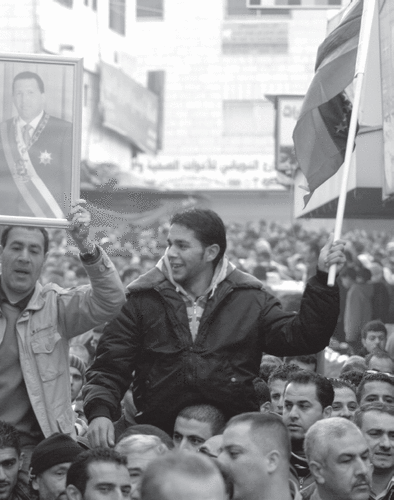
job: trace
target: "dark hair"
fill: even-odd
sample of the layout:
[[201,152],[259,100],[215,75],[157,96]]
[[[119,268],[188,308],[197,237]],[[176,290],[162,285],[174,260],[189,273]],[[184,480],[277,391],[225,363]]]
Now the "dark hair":
[[99,447],[82,452],[71,465],[67,474],[66,486],[73,485],[79,490],[82,495],[84,495],[86,489],[86,485],[89,479],[89,475],[88,468],[91,463],[102,462],[113,463],[119,466],[127,466],[127,459],[111,448]]
[[307,370],[299,370],[291,374],[285,387],[285,392],[287,387],[291,383],[299,384],[303,385],[312,384],[316,386],[316,396],[323,409],[327,407],[332,405],[335,396],[333,387],[329,379],[323,376],[318,373]]
[[376,332],[383,332],[387,339],[387,329],[384,323],[380,320],[373,320],[368,322],[362,327],[361,332],[361,337],[365,339],[367,335],[367,333],[371,331]]
[[21,451],[20,436],[18,431],[15,427],[8,423],[0,420],[0,448],[11,448],[15,449],[19,457]]
[[357,276],[357,272],[353,267],[347,266],[349,267],[346,267],[341,271],[339,275],[341,278],[344,277],[348,277],[352,279],[354,281],[356,281]]
[[351,390],[356,394],[356,386],[349,382],[349,381],[338,378],[329,378],[330,381],[333,387],[335,393],[335,389],[342,389],[347,388]]
[[350,369],[340,374],[339,379],[343,381],[348,382],[352,385],[353,385],[357,388],[359,385],[364,376],[365,372],[358,369]]
[[45,89],[43,81],[39,75],[33,72],[28,71],[24,71],[24,72],[19,73],[14,77],[12,87],[12,88],[14,92],[15,82],[18,80],[32,79],[36,80],[38,86],[41,93],[45,93]]
[[287,364],[291,364],[293,360],[294,361],[298,361],[309,365],[315,365],[315,370],[317,366],[317,355],[315,354],[311,354],[309,355],[289,356],[284,357],[284,362]]
[[48,232],[45,228],[41,227],[19,226],[5,226],[2,232],[1,237],[1,245],[4,249],[6,245],[10,231],[14,228],[22,228],[30,230],[38,230],[43,234],[44,240],[44,255],[48,252],[49,246],[49,236]]
[[[256,439],[259,437],[264,441],[268,440],[269,436],[273,438],[277,444],[281,447],[284,452],[284,455],[289,461],[291,453],[290,435],[287,427],[284,423],[282,418],[278,414],[271,412],[267,413],[251,412],[247,412],[235,416],[230,419],[226,426],[226,429],[233,425],[244,423],[250,423],[250,429]],[[262,435],[265,430],[266,436]]]
[[376,402],[367,403],[363,405],[357,409],[354,415],[354,422],[360,429],[362,426],[364,414],[369,412],[374,411],[388,414],[394,417],[394,404],[388,404],[376,401]]
[[217,213],[211,210],[194,208],[174,214],[171,218],[170,225],[177,224],[185,227],[190,230],[194,231],[195,236],[205,248],[206,247],[215,244],[219,245],[219,252],[212,264],[216,266],[223,256],[227,247],[225,226],[222,220]]
[[384,373],[378,372],[372,373],[365,373],[357,389],[357,393],[356,394],[358,403],[360,403],[365,385],[370,382],[382,382],[390,384],[394,389],[394,376],[390,376]]
[[258,377],[257,377],[253,380],[253,384],[256,396],[258,401],[259,407],[267,402],[270,402],[271,400],[270,392],[267,383],[262,378]]
[[292,364],[286,364],[276,368],[271,374],[268,380],[268,385],[272,384],[275,380],[279,380],[286,381],[288,380],[291,374],[297,371],[301,371],[301,369],[298,365]]
[[194,419],[200,422],[209,423],[211,426],[212,435],[221,434],[226,423],[226,419],[224,415],[221,410],[212,405],[206,404],[199,404],[185,407],[178,413],[177,417],[182,417],[188,420]]

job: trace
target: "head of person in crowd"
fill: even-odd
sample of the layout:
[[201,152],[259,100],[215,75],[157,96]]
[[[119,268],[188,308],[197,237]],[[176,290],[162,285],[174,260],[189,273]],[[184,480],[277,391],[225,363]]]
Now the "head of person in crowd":
[[317,366],[317,357],[314,353],[310,355],[290,356],[284,358],[285,365],[286,364],[294,364],[300,368],[300,369],[314,371],[312,372],[316,372]]
[[342,269],[339,276],[341,281],[342,286],[347,290],[351,288],[351,286],[355,284],[357,280],[357,272],[355,268],[350,266],[347,266]]
[[69,354],[71,354],[77,356],[84,362],[85,366],[89,366],[89,365],[91,361],[91,357],[89,352],[85,345],[81,344],[72,344],[71,346],[70,344]]
[[81,390],[83,385],[85,382],[85,378],[86,366],[82,359],[75,355],[69,354],[70,373],[71,395],[71,402],[74,402],[77,398]]
[[299,371],[300,369],[297,365],[291,364],[284,364],[279,367],[272,372],[268,380],[268,385],[270,393],[272,411],[281,415],[283,414],[283,402],[284,390],[288,380],[291,374],[296,371]]
[[127,468],[129,472],[131,485],[132,486],[131,495],[131,500],[140,500],[141,496],[140,491],[142,477],[146,469],[150,462],[169,451],[166,445],[162,442],[160,438],[156,436],[141,435],[131,435],[120,440],[114,449],[119,453],[127,458]]
[[227,499],[225,482],[221,472],[213,460],[199,453],[194,453],[184,450],[174,450],[155,460],[149,464],[142,479],[141,492],[142,500],[225,500]]
[[200,447],[198,450],[199,452],[204,454],[214,459],[218,458],[219,455],[222,449],[223,440],[223,436],[222,434],[218,434],[218,435],[213,436],[205,441]]
[[214,211],[194,208],[173,215],[170,221],[170,227],[168,235],[168,246],[166,252],[174,281],[183,286],[187,292],[198,283],[210,283],[216,266],[224,255],[227,246],[225,226],[221,218]]
[[264,380],[257,376],[253,381],[255,392],[258,402],[259,407],[261,412],[271,411],[272,407],[271,406],[271,401],[270,392],[267,384]]
[[47,230],[44,228],[17,226],[7,226],[2,230],[0,251],[1,259],[1,285],[8,299],[12,302],[18,302],[28,296],[32,293],[40,276],[43,265],[47,255],[49,244],[49,238]]
[[380,349],[380,348],[376,348],[365,358],[367,363],[368,368],[367,372],[372,371],[393,374],[394,370],[394,362],[386,351]]
[[136,435],[156,436],[163,442],[168,449],[174,448],[173,440],[167,433],[158,427],[148,424],[135,424],[130,426],[116,439],[116,443],[118,443],[125,438]]
[[253,500],[258,499],[263,500],[285,498],[290,498],[290,490],[295,488],[290,484],[290,443],[288,430],[279,415],[272,413],[264,413],[252,412],[238,415],[230,419],[224,431],[222,450],[219,456],[219,461],[228,471],[234,487],[233,500]]
[[284,399],[283,420],[289,430],[290,434],[293,452],[298,453],[303,450],[303,442],[307,431],[315,422],[321,419],[330,417],[334,398],[334,390],[330,381],[325,377],[315,372],[307,370],[301,370],[293,373],[290,377],[285,388]]
[[365,373],[357,389],[357,399],[360,406],[366,403],[379,402],[390,404],[394,404],[394,376],[385,373],[377,372]]
[[345,362],[341,368],[340,372],[340,376],[341,375],[351,370],[355,370],[355,369],[363,372],[367,370],[367,365],[365,360],[362,356],[354,355],[348,358]]
[[339,376],[338,378],[349,383],[357,388],[365,374],[365,371],[361,371],[357,369],[351,369],[347,371],[346,371]]
[[114,449],[97,447],[91,450],[83,451],[71,466],[68,471],[66,481],[67,500],[129,500],[131,490],[130,479],[126,464],[126,458],[115,451]]
[[350,420],[354,420],[354,415],[358,407],[358,404],[356,394],[356,387],[346,381],[339,379],[329,379],[334,389],[334,400],[332,404],[332,408],[331,417],[342,417]]
[[14,78],[12,87],[13,93],[13,102],[18,112],[18,114],[25,122],[30,123],[35,118],[39,116],[44,109],[45,103],[45,90],[43,81],[39,75],[33,72],[27,71],[18,73]]
[[259,376],[261,378],[268,383],[268,379],[271,373],[277,368],[283,365],[283,361],[279,358],[275,356],[266,354],[262,356],[262,357],[260,365]]
[[103,333],[105,325],[105,323],[102,324],[97,326],[92,329],[92,336],[90,341],[90,345],[93,347],[94,351],[96,351],[98,343]]
[[18,475],[23,463],[23,456],[21,452],[20,436],[16,428],[13,426],[5,422],[0,420],[0,500],[6,500],[17,499],[16,489],[18,488]]
[[173,436],[173,440],[175,448],[184,449],[192,451],[197,451],[200,446],[209,438],[217,434],[221,434],[226,423],[225,417],[221,411],[213,405],[205,404],[188,406],[181,410],[177,416],[174,427]]
[[394,405],[389,405],[379,402],[364,404],[357,411],[355,417],[355,424],[359,427],[367,442],[370,452],[370,458],[373,466],[372,485],[372,489],[375,495],[380,495],[392,481],[394,473]]
[[362,344],[365,349],[368,353],[372,353],[376,348],[380,348],[381,350],[385,350],[387,339],[387,329],[385,325],[382,321],[378,320],[373,320],[368,322],[363,326],[361,330]]
[[39,500],[66,500],[66,479],[67,473],[71,465],[83,450],[70,436],[59,433],[55,433],[39,443],[34,450],[31,459],[30,466],[31,488],[38,494]]
[[326,500],[368,500],[370,495],[371,475],[371,464],[369,458],[369,451],[367,443],[357,426],[350,421],[339,417],[335,417],[318,421],[310,427],[305,438],[305,453],[310,470],[315,480],[320,498]]

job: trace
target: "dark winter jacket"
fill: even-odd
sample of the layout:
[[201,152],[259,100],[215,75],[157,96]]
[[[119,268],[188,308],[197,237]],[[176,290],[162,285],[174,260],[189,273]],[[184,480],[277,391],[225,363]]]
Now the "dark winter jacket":
[[89,421],[102,415],[117,421],[120,415],[119,403],[133,379],[135,405],[138,410],[137,421],[158,424],[154,417],[158,415],[162,418],[176,415],[182,406],[208,401],[221,408],[229,415],[258,409],[252,381],[258,375],[262,352],[280,356],[291,356],[318,352],[326,346],[335,328],[339,311],[339,287],[327,287],[327,274],[319,271],[307,284],[299,314],[284,312],[279,301],[265,290],[259,280],[236,269],[231,271],[215,288],[204,310],[194,344],[189,329],[185,303],[175,286],[156,268],[134,282],[129,289],[129,297],[118,317],[106,326],[96,352],[96,358],[86,375],[87,381],[84,390],[85,413]]

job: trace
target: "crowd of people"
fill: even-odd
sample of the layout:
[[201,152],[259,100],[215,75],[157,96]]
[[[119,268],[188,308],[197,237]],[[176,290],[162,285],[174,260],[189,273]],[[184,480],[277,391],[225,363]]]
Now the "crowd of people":
[[[353,232],[334,242],[325,231],[306,231],[298,224],[287,228],[263,222],[225,226],[219,215],[209,210],[193,209],[179,212],[153,229],[129,232],[133,248],[119,253],[119,236],[91,239],[91,216],[82,199],[72,205],[66,237],[61,231],[27,226],[7,226],[1,234],[0,331],[0,500],[182,500],[302,500],[388,500],[394,497],[394,349],[391,313],[394,261],[394,245],[389,234]],[[328,269],[335,264],[338,275],[334,286],[327,286]],[[299,288],[277,287],[277,283],[301,283]]]

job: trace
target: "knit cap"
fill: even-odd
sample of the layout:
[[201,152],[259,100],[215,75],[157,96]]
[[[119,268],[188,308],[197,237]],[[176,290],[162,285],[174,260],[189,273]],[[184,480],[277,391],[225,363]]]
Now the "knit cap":
[[43,472],[56,465],[64,463],[73,462],[83,450],[79,444],[68,435],[60,433],[54,433],[54,434],[40,442],[33,451],[30,464],[30,473],[35,476]]
[[77,356],[73,354],[69,354],[69,359],[70,367],[74,367],[75,368],[80,372],[83,380],[83,384],[85,382],[85,378],[86,366],[83,360]]

